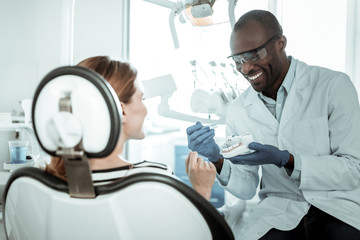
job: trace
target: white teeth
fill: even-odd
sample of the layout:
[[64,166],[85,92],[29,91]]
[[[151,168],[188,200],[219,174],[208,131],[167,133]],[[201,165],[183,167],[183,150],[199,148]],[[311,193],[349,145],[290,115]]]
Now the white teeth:
[[236,144],[226,148],[225,146],[222,150],[224,152],[229,152],[238,147],[244,144],[240,142],[241,143]]
[[247,154],[255,151],[248,148],[248,144],[253,141],[253,138],[251,134],[243,134],[245,135],[237,136],[230,136],[226,137],[226,141],[221,148],[221,149],[220,153],[226,158],[230,158],[239,155]]
[[253,76],[247,78],[250,80],[254,80],[261,76],[263,73],[264,72],[261,72]]

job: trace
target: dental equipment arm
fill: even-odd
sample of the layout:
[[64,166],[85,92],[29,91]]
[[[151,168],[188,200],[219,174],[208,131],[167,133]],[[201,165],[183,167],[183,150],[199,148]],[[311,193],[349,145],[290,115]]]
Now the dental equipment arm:
[[175,49],[178,49],[179,47],[179,42],[177,34],[175,27],[175,17],[177,13],[177,11],[173,9],[170,13],[169,18],[169,23],[171,34],[172,36]]
[[168,101],[169,97],[163,97],[162,95],[160,104],[158,107],[158,113],[162,116],[185,121],[193,122],[200,121],[203,123],[211,124],[215,123],[222,124],[226,123],[224,118],[217,119],[219,120],[214,119],[210,119],[198,117],[194,115],[185,114],[183,113],[172,110],[169,107]]
[[[179,43],[175,27],[175,16],[178,15],[180,16],[180,22],[184,23],[184,19],[182,18],[180,14],[184,9],[192,6],[192,13],[194,18],[201,18],[206,17],[213,12],[212,8],[214,4],[215,0],[211,1],[205,3],[198,0],[176,0],[175,2],[167,0],[143,0],[164,7],[171,9],[169,17],[169,25],[175,48],[178,49],[179,47]],[[232,29],[235,23],[235,18],[234,9],[238,0],[228,0],[228,13],[231,27]]]
[[231,28],[233,28],[236,22],[235,17],[235,8],[237,1],[238,0],[228,0],[229,3],[228,8],[228,13],[231,26]]
[[158,111],[159,115],[179,120],[194,122],[199,121],[209,124],[217,123],[220,124],[225,124],[225,117],[221,115],[219,119],[214,119],[204,118],[175,111],[170,109],[168,102],[169,99],[172,95],[177,89],[172,75],[165,75],[159,77],[147,80],[142,82],[144,89],[145,95],[145,99],[151,98],[157,96],[161,96],[161,101],[158,107]]

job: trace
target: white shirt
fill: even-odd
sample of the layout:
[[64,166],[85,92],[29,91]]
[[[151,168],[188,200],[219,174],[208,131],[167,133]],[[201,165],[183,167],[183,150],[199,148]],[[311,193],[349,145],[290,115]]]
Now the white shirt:
[[[311,66],[292,58],[290,68],[295,65],[292,84],[283,106],[280,122],[274,117],[251,87],[230,104],[228,111],[227,124],[227,135],[240,135],[246,133],[252,133],[255,141],[276,146],[282,150],[286,149],[295,156],[295,168],[290,177],[284,168],[279,168],[274,165],[262,165],[262,182],[259,194],[260,201],[249,216],[239,222],[237,229],[233,229],[236,238],[243,239],[258,239],[272,228],[283,230],[290,230],[296,227],[301,219],[312,205],[360,230],[360,110],[356,91],[348,76],[342,73],[319,67]],[[221,173],[218,177],[220,183],[232,194],[242,199],[252,199],[259,183],[258,166],[235,165],[225,159]]]

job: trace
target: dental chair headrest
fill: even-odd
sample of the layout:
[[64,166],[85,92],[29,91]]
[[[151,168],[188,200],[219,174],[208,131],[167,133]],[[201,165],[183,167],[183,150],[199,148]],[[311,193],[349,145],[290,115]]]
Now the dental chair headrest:
[[[100,75],[89,69],[77,66],[67,66],[55,69],[46,75],[38,86],[34,96],[32,108],[33,127],[37,138],[42,148],[50,155],[56,156],[56,151],[60,148],[72,148],[81,142],[84,152],[88,158],[102,158],[107,156],[114,150],[119,138],[121,127],[121,108],[118,97],[108,82]],[[68,99],[67,103],[69,111],[64,111],[60,105],[62,99]]]

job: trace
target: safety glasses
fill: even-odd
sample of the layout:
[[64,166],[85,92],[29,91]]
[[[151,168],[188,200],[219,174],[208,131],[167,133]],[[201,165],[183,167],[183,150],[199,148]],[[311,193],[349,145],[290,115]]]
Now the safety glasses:
[[267,53],[266,48],[266,46],[274,40],[281,37],[279,35],[275,35],[272,37],[262,45],[259,47],[245,52],[239,53],[237,53],[228,57],[228,58],[232,58],[235,62],[236,63],[241,65],[239,66],[242,66],[244,62],[253,64],[254,63],[261,60],[266,57]]

